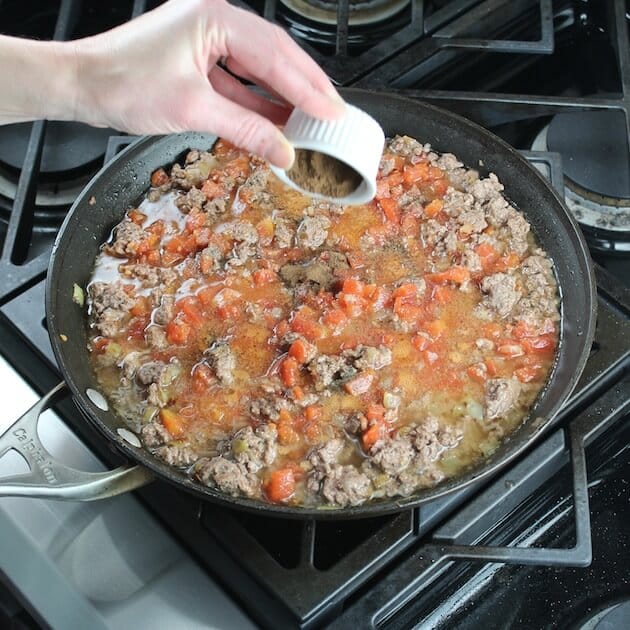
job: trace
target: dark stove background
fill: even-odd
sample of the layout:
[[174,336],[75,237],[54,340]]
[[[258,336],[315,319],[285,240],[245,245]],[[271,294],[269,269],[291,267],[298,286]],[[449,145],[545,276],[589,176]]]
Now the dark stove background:
[[[563,172],[571,177],[564,192],[588,194],[597,218],[584,228],[599,262],[617,274],[617,281],[598,268],[600,314],[593,352],[578,390],[545,440],[496,480],[412,512],[353,523],[292,523],[237,514],[198,502],[159,482],[142,491],[138,496],[259,621],[269,627],[318,626],[335,620],[339,627],[378,625],[409,627],[423,619],[428,627],[579,627],[588,616],[630,594],[627,572],[629,550],[623,528],[629,505],[623,479],[627,479],[630,333],[630,299],[618,280],[630,282],[628,209],[630,58],[628,46],[629,3],[619,0],[443,0],[407,2],[395,15],[371,25],[350,26],[348,1],[338,3],[336,27],[306,21],[281,0],[252,0],[245,5],[286,26],[337,83],[398,92],[455,110],[487,126],[521,150],[562,190]],[[44,325],[43,297],[45,271],[55,233],[76,193],[108,157],[131,140],[110,130],[95,130],[82,125],[40,122],[0,129],[0,351],[42,392],[58,380]],[[122,22],[157,4],[141,0],[104,3],[73,0],[47,3],[0,1],[0,31],[15,35],[63,39],[86,36]],[[79,419],[69,400],[60,407],[69,424],[109,463],[117,459]],[[595,560],[588,570],[560,567],[587,563],[590,551],[587,500],[589,483]],[[546,563],[557,568],[522,568],[522,563]],[[610,189],[614,204],[602,208],[601,199]],[[513,565],[485,564],[489,559],[518,563]],[[613,130],[605,143],[597,130]],[[588,477],[584,464],[584,442],[587,446]]]

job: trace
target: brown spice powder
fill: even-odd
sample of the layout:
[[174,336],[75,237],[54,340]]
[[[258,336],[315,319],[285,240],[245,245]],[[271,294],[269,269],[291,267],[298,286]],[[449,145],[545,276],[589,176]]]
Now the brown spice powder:
[[297,149],[294,164],[287,172],[287,176],[302,189],[306,191],[335,198],[345,197],[355,191],[362,182],[362,177],[353,169],[343,162],[329,155],[306,149]]

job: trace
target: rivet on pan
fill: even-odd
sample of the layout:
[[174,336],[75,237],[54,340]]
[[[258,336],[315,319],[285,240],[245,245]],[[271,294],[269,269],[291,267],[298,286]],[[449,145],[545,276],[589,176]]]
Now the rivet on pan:
[[142,445],[138,437],[134,433],[129,430],[125,428],[118,428],[117,431],[118,435],[130,444],[136,447],[140,448]]
[[86,395],[95,406],[104,411],[108,411],[109,407],[107,402],[103,395],[99,392],[89,387],[86,391]]

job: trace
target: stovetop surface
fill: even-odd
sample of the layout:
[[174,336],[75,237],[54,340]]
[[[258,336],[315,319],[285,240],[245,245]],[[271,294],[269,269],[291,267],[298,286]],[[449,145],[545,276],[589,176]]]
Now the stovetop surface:
[[[242,514],[201,502],[159,481],[134,494],[140,505],[159,524],[157,528],[175,538],[204,576],[217,580],[255,621],[269,627],[369,626],[454,628],[627,627],[629,549],[625,526],[628,516],[630,319],[630,180],[630,56],[627,37],[630,8],[621,0],[599,2],[584,0],[460,0],[402,1],[392,13],[371,26],[348,2],[332,3],[336,26],[303,18],[304,3],[296,0],[253,0],[245,5],[285,26],[339,84],[397,92],[437,104],[475,119],[521,150],[558,187],[582,225],[598,267],[598,326],[591,356],[576,392],[544,439],[495,479],[410,512],[353,522],[299,523]],[[59,379],[46,334],[43,299],[46,267],[54,237],[72,200],[101,164],[132,140],[111,130],[94,130],[79,124],[39,123],[0,128],[0,352],[41,394]],[[35,10],[27,3],[0,3],[3,32],[43,38],[84,36],[107,28],[154,6],[144,1],[101,3],[66,0]],[[118,463],[117,457],[79,417],[68,399],[58,409],[63,425],[107,465]],[[132,524],[142,527],[144,516],[133,516]],[[239,624],[227,613],[221,624]],[[127,544],[122,534],[113,552]]]

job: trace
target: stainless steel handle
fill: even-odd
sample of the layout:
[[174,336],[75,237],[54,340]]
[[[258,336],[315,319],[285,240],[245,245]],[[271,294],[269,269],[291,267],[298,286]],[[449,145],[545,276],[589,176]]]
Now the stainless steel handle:
[[39,497],[60,500],[91,501],[111,497],[140,487],[153,480],[153,476],[148,469],[137,465],[119,467],[114,470],[98,473],[80,471],[63,464],[47,451],[39,439],[37,428],[40,415],[54,403],[65,390],[65,383],[62,382],[44,396],[12,425],[0,438],[0,457],[12,449],[21,454],[29,464],[30,472],[0,478],[0,497],[5,496]]

